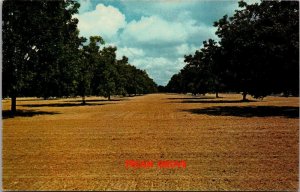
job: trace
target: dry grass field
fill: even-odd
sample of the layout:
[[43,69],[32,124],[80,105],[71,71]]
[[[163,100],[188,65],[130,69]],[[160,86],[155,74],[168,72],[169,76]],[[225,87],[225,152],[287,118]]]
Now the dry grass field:
[[[175,94],[152,94],[127,98],[114,98],[114,101],[106,101],[99,97],[87,98],[89,105],[80,106],[80,98],[50,100],[46,101],[34,98],[18,98],[17,107],[20,111],[17,117],[13,118],[6,117],[6,112],[9,108],[10,100],[3,100],[3,186],[5,190],[278,190],[297,190],[298,186],[299,136],[299,98],[268,97],[261,101],[249,98],[254,102],[240,102],[241,95],[219,94],[222,98],[216,99],[211,95],[197,97]],[[134,169],[125,167],[125,160],[150,160],[154,162],[161,160],[186,160],[187,168],[160,169],[159,167]]]

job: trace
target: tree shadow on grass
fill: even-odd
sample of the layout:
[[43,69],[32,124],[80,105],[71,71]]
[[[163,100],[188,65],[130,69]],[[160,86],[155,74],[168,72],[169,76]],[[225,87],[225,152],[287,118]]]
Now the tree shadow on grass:
[[47,99],[39,98],[30,99],[26,99],[20,98],[22,99],[17,98],[17,101],[22,101],[20,102],[25,101],[53,101],[62,99],[64,98],[51,98]]
[[[108,102],[121,101],[120,99],[113,99],[109,100],[105,99],[97,99],[93,100],[86,100],[88,106],[90,104],[87,102]],[[76,103],[83,101],[81,100],[73,100],[71,101],[65,101],[68,102],[75,102],[73,103],[78,102]]]
[[[191,100],[187,100],[180,102],[183,103],[244,103],[253,102],[257,102],[259,101],[251,100],[245,100],[247,101],[239,100],[195,100],[197,101]],[[262,102],[261,100],[260,102]]]
[[2,113],[2,118],[5,119],[16,117],[32,117],[38,115],[51,115],[60,114],[57,112],[52,112],[42,111],[26,110],[17,110],[14,116],[12,114],[10,110],[3,110]]
[[[18,106],[29,107],[68,107],[83,106],[91,106],[100,105],[104,105],[106,104],[97,103],[98,104],[92,103],[88,103],[84,104],[78,103],[54,103],[52,104],[28,104],[20,105]],[[109,103],[105,103],[107,104]],[[111,102],[110,104],[112,104]]]
[[196,109],[182,110],[188,112],[195,114],[202,114],[216,116],[227,116],[248,117],[274,117],[276,116],[290,118],[299,118],[299,107],[281,106],[220,106],[216,107],[211,107],[200,109]]
[[[204,97],[193,97],[179,98],[168,98],[166,99],[173,100],[187,100],[185,101],[194,100],[211,99],[216,99],[216,97],[202,96]],[[221,98],[223,97],[218,97]]]

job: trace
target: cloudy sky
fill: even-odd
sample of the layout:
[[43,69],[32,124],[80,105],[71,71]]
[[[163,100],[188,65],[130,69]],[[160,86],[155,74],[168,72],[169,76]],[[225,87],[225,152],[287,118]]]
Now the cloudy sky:
[[87,37],[95,35],[99,35],[103,37],[107,45],[112,45],[117,46],[117,57],[120,58],[124,55],[129,58],[129,63],[141,69],[146,70],[149,75],[158,85],[166,85],[172,75],[176,73],[185,65],[183,59],[185,54],[191,54],[201,47],[203,41],[209,38],[218,39],[214,33],[216,29],[212,26],[214,21],[216,21],[226,14],[231,16],[238,7],[237,1],[187,0],[79,0],[81,5],[79,12],[76,16],[79,20],[78,27],[80,31],[80,35]]

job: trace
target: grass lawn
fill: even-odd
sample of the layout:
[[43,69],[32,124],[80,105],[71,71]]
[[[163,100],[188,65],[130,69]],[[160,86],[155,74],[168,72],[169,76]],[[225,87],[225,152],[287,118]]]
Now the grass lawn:
[[[230,94],[220,94],[221,98],[216,99],[213,95],[195,97],[187,95],[173,94],[152,94],[142,96],[123,98],[113,98],[112,102],[99,97],[87,97],[88,105],[80,106],[80,98],[66,99],[44,100],[33,98],[17,98],[17,105],[18,113],[14,119],[6,115],[10,105],[10,100],[2,100],[3,110],[3,184],[4,190],[297,190],[298,186],[299,138],[299,97],[268,97],[261,101],[250,98],[251,102],[240,102],[242,95]],[[155,163],[162,160],[181,160],[186,162],[186,168],[158,168]],[[155,166],[148,168],[126,168],[125,160],[138,160],[153,161]]]

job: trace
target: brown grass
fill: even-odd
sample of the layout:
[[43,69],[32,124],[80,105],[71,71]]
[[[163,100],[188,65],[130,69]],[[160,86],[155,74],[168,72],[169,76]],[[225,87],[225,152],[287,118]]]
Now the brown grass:
[[[254,102],[239,102],[241,95],[230,95],[220,94],[224,98],[214,99],[210,97],[193,97],[185,95],[171,94],[152,94],[113,101],[101,101],[101,98],[88,98],[90,105],[84,106],[79,105],[80,98],[72,99],[62,99],[45,101],[34,98],[20,98],[17,103],[19,111],[16,118],[9,118],[4,111],[3,130],[3,185],[5,190],[297,190],[298,186],[299,126],[298,110],[299,98],[268,97],[262,101]],[[162,160],[185,160],[187,164],[186,169],[160,169],[156,167],[145,169],[126,169],[124,164],[126,160],[151,160],[155,162]],[[10,100],[2,100],[4,110],[9,109]]]

